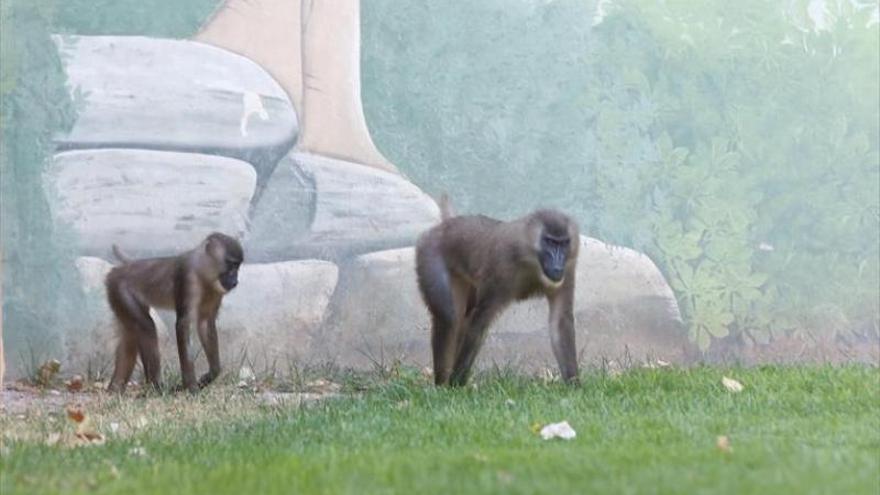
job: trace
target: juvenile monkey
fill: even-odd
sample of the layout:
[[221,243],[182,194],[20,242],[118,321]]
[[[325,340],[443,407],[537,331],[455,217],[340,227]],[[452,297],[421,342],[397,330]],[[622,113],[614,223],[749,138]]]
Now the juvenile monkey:
[[[139,353],[144,369],[146,382],[158,389],[161,369],[158,337],[155,325],[149,313],[150,307],[175,310],[176,314],[176,336],[184,389],[194,392],[213,381],[221,372],[216,323],[216,319],[223,296],[236,287],[239,267],[243,261],[243,249],[236,239],[221,233],[212,233],[195,248],[177,256],[130,260],[114,245],[112,250],[122,263],[111,270],[105,278],[108,301],[120,325],[121,333],[116,353],[114,373],[107,389],[114,392],[123,392],[129,380]],[[196,381],[193,364],[188,351],[189,334],[195,324],[209,364],[209,371]]]
[[579,241],[578,225],[563,213],[553,210],[539,210],[517,220],[504,222],[481,215],[454,217],[446,195],[439,202],[443,221],[420,236],[416,248],[416,269],[420,291],[432,318],[431,338],[435,381],[436,385],[465,385],[468,379],[475,359],[485,339],[488,327],[496,316],[512,302],[538,296],[546,297],[549,304],[549,320],[552,348],[565,382],[576,382],[578,377],[573,311],[575,272]]

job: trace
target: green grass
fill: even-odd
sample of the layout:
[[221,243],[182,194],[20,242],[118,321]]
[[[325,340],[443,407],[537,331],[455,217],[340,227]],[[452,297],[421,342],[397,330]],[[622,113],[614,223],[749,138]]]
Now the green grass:
[[[482,376],[472,388],[438,391],[414,371],[372,383],[369,389],[297,407],[242,406],[247,414],[230,414],[241,394],[228,387],[198,398],[110,399],[105,414],[129,414],[158,400],[168,418],[128,435],[110,436],[104,445],[84,448],[49,447],[36,440],[7,440],[0,489],[4,495],[19,493],[358,493],[448,494],[471,493],[808,493],[877,494],[880,490],[880,371],[869,367],[768,367],[749,369],[638,369],[615,376],[588,372],[580,389],[511,375]],[[568,420],[578,433],[573,441],[542,441],[533,425]],[[745,391],[734,395],[720,385],[722,375],[734,376],[745,385]],[[723,452],[715,446],[718,435],[729,436],[732,452]],[[146,457],[129,454],[136,445],[145,448]],[[204,418],[194,422],[192,409]]]

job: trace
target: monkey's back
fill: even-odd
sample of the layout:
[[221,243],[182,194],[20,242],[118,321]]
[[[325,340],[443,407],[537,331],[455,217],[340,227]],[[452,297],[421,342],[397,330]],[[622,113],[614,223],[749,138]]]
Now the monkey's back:
[[162,308],[173,308],[174,283],[178,277],[179,262],[177,262],[179,257],[164,257],[134,260],[112,268],[105,278],[105,284],[108,288],[108,294],[113,292],[112,287],[121,284],[127,284],[143,298],[143,302],[147,302],[151,305]]
[[508,223],[483,215],[463,215],[447,219],[426,232],[418,240],[416,248],[417,265],[428,263],[428,258],[440,257],[448,271],[472,280],[480,277],[479,270],[492,255],[491,248],[493,244],[492,239]]

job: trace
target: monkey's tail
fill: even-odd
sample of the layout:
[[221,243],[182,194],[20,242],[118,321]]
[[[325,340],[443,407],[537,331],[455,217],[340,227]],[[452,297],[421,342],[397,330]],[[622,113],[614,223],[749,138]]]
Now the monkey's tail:
[[112,247],[112,251],[114,255],[122,264],[126,264],[130,262],[130,258],[125,255],[115,243]]
[[456,216],[455,212],[447,193],[444,192],[440,197],[438,201],[438,206],[440,210],[441,216],[441,220],[444,221],[455,216]]

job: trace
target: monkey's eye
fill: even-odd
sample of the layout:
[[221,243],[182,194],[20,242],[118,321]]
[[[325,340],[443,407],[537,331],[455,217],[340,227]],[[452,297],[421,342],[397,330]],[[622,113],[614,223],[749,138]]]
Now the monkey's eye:
[[559,248],[568,247],[570,240],[566,238],[565,239],[561,239],[550,237],[544,237],[543,240],[547,247],[554,248]]

